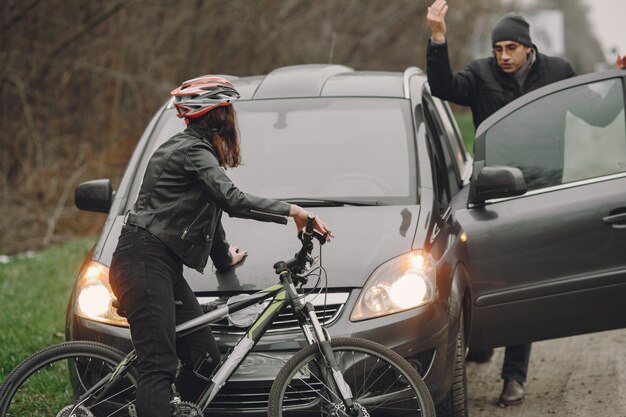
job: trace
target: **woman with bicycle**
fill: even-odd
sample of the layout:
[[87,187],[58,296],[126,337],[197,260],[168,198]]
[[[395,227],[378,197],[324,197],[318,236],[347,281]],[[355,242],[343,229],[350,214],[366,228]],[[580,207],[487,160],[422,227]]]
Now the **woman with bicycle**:
[[[185,401],[195,401],[206,383],[194,374],[195,367],[206,360],[213,369],[221,357],[209,327],[178,339],[175,335],[175,325],[203,314],[198,302],[182,275],[183,264],[202,272],[210,256],[216,269],[224,269],[239,263],[247,254],[227,242],[221,220],[223,210],[232,216],[285,224],[288,217],[293,217],[298,231],[306,224],[308,212],[299,206],[247,194],[236,188],[223,170],[240,164],[240,152],[235,113],[231,103],[240,97],[233,85],[223,78],[204,76],[185,82],[172,92],[178,116],[185,119],[188,128],[171,138],[158,148],[150,159],[136,203],[129,212],[112,259],[110,271],[111,286],[130,324],[132,340],[137,352],[139,375],[136,404],[139,417],[169,417],[173,382]],[[314,228],[330,239],[330,231],[322,219],[316,218]],[[178,357],[183,365],[177,377]],[[174,306],[179,299],[183,306]]]

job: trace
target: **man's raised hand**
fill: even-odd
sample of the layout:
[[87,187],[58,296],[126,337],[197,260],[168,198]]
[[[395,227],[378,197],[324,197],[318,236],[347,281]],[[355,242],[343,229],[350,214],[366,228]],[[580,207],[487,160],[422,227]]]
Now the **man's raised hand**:
[[428,8],[427,17],[427,21],[432,33],[431,36],[432,40],[436,43],[444,43],[446,38],[445,37],[447,30],[445,21],[445,17],[448,7],[446,0],[437,0]]

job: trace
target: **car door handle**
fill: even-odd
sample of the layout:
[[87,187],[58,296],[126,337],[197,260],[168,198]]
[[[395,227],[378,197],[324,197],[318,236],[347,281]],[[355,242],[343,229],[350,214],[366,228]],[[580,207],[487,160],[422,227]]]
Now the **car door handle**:
[[612,225],[613,227],[618,228],[626,228],[626,212],[620,212],[622,213],[613,214],[602,218],[603,223]]

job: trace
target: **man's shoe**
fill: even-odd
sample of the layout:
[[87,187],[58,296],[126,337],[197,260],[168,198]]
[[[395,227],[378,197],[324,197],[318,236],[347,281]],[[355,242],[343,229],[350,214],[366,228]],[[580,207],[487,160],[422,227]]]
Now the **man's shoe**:
[[498,400],[498,404],[505,407],[507,406],[521,404],[524,400],[525,396],[525,392],[523,384],[515,380],[511,379],[508,379],[504,381],[502,392]]

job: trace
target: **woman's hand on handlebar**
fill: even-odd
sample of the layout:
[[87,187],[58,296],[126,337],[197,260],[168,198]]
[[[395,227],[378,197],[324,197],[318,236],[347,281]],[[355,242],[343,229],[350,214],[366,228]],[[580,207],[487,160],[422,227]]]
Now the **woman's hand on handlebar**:
[[[302,231],[306,226],[309,212],[301,207],[292,203],[289,216],[294,218],[296,224],[297,232]],[[325,236],[327,242],[331,240],[334,237],[330,229],[326,224],[320,217],[316,216],[314,222],[314,229],[320,233]]]

